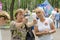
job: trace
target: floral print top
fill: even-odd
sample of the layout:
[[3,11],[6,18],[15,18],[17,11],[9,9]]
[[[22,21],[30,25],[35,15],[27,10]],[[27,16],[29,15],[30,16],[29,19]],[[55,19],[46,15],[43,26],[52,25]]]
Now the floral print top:
[[16,39],[14,40],[25,40],[26,36],[26,32],[27,34],[26,29],[24,24],[19,30],[15,25],[16,22],[14,21],[12,21],[10,25],[11,32],[12,36],[11,34],[12,40]]

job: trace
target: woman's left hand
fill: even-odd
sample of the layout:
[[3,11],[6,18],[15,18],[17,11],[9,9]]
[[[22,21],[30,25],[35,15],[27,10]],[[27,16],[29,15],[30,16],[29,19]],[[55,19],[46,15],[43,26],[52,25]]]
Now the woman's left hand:
[[49,34],[49,29],[45,29],[44,32],[47,34]]

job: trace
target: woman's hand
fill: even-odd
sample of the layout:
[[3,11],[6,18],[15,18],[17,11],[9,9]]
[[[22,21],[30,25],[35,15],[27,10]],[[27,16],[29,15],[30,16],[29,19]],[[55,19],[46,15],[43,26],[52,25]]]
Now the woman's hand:
[[33,21],[33,24],[37,24],[37,20],[35,18]]
[[49,34],[49,29],[45,29],[44,31],[39,31],[37,26],[35,26],[34,29],[36,36],[40,36]]
[[49,29],[46,29],[43,31],[45,35],[48,34],[49,34]]

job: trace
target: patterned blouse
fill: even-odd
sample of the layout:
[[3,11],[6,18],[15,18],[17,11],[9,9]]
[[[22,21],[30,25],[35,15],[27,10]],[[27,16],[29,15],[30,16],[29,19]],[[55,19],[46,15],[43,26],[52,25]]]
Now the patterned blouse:
[[16,26],[15,27],[16,23],[15,21],[12,21],[10,25],[11,33],[12,40],[25,40],[26,36],[26,32],[27,34],[26,29],[24,24],[19,30]]

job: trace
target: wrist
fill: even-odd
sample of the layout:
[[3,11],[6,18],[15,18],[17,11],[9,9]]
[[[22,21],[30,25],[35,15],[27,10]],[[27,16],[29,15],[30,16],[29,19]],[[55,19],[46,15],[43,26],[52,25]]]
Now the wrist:
[[50,34],[51,34],[51,31],[47,32]]

